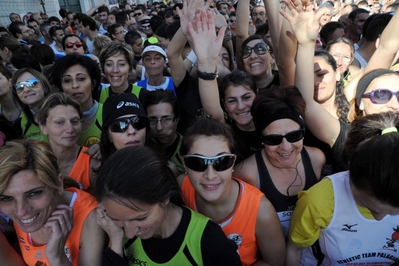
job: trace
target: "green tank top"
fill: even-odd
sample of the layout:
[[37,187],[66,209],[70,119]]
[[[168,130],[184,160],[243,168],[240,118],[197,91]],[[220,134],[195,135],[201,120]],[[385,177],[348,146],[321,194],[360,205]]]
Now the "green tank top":
[[185,171],[185,169],[182,163],[179,158],[180,156],[180,151],[182,143],[183,137],[182,135],[176,132],[178,136],[179,140],[179,142],[176,148],[176,149],[173,154],[170,158],[170,159],[176,166],[180,173],[184,173]]
[[39,127],[37,124],[31,123],[28,129],[26,126],[28,122],[28,120],[25,114],[23,113],[22,112],[21,119],[21,126],[23,134],[24,137],[30,139],[40,140],[44,141],[48,143],[49,142],[48,137],[41,132]]
[[84,146],[89,147],[94,144],[100,142],[100,138],[102,129],[102,115],[103,105],[100,103],[97,110],[95,119],[91,126],[87,129],[84,131],[82,131],[77,142],[78,146]]
[[[110,87],[107,87],[102,90],[101,91],[100,96],[99,103],[104,104],[105,100],[110,96]],[[134,94],[139,100],[140,90],[141,92],[141,87],[134,85],[132,85],[132,88],[131,93]]]
[[[148,257],[144,250],[142,246],[141,239],[137,238],[125,251],[125,257],[132,257],[128,265],[160,265],[165,266],[188,265],[196,265],[203,265],[201,249],[201,239],[205,228],[209,220],[210,219],[192,210],[191,210],[191,217],[185,236],[184,241],[182,242],[179,250],[173,258],[169,261],[165,263],[160,264],[153,261]],[[125,239],[125,243],[130,239]]]

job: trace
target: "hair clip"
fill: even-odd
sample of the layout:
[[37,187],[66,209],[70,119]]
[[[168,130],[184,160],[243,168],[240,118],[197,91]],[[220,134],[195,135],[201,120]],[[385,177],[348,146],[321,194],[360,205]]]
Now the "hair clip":
[[388,134],[386,133],[398,132],[397,128],[395,127],[391,127],[387,128],[383,130],[382,129],[381,135]]

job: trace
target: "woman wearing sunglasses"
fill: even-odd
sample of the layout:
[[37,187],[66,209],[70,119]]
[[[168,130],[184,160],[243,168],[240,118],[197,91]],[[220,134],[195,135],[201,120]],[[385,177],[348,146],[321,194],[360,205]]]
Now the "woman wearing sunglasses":
[[[101,134],[100,145],[103,161],[105,161],[115,152],[125,147],[134,146],[145,146],[150,147],[157,151],[160,154],[165,155],[161,145],[151,132],[149,120],[146,115],[146,113],[140,102],[135,95],[127,93],[109,97],[104,104],[103,109],[103,130]],[[169,165],[170,169],[175,176],[180,175],[176,165],[169,161]]]
[[96,175],[95,170],[99,168],[101,162],[96,156],[92,157],[86,152],[88,147],[82,147],[77,144],[82,128],[81,120],[83,115],[80,104],[69,96],[60,92],[49,95],[41,106],[38,117],[40,129],[42,133],[48,137],[51,148],[57,158],[60,173],[64,176],[68,176],[77,181],[83,190],[88,191],[94,182]]
[[83,112],[83,116],[81,120],[82,129],[77,144],[81,146],[91,147],[94,143],[99,143],[101,134],[102,116],[102,105],[95,100],[98,98],[101,75],[99,67],[94,61],[84,56],[77,54],[71,54],[57,60],[52,71],[54,85],[80,103]]
[[397,240],[399,205],[397,194],[399,187],[398,177],[399,139],[399,115],[395,112],[383,113],[368,115],[352,122],[345,146],[345,152],[349,159],[349,171],[341,172],[325,178],[307,191],[300,194],[292,219],[289,236],[286,265],[306,265],[317,265],[315,258],[301,256],[303,250],[319,239],[321,251],[324,255],[324,259],[319,260],[320,265],[390,265],[399,261],[397,253]]
[[110,86],[101,90],[99,101],[100,103],[104,103],[106,99],[112,95],[117,95],[123,93],[127,93],[134,94],[143,104],[147,90],[132,84],[129,81],[129,75],[133,74],[136,75],[135,71],[136,65],[134,61],[134,54],[132,48],[125,43],[112,42],[103,48],[99,56],[101,64],[101,68],[106,78],[110,84]]
[[100,204],[97,209],[98,217],[97,223],[108,233],[110,242],[104,253],[103,265],[152,265],[241,265],[234,243],[228,240],[218,226],[202,215],[195,212],[184,206],[180,189],[175,179],[168,170],[167,162],[155,151],[147,147],[128,147],[115,152],[104,164],[99,173],[94,192]]
[[99,59],[94,55],[89,53],[88,48],[84,40],[83,40],[78,36],[74,34],[64,36],[62,41],[62,45],[66,55],[74,53],[76,53],[87,56],[88,57],[97,62],[99,62]]
[[256,188],[237,179],[233,178],[233,167],[236,157],[234,153],[234,138],[230,129],[227,125],[207,118],[202,118],[186,131],[181,150],[184,165],[188,175],[179,177],[187,206],[209,217],[220,226],[228,238],[235,241],[243,265],[252,265],[257,262],[272,265],[284,265],[285,244],[283,234],[274,208],[262,193]]
[[9,141],[5,146],[0,148],[0,208],[4,214],[11,218],[15,228],[22,257],[27,265],[100,265],[105,235],[101,228],[96,223],[96,212],[97,202],[91,195],[77,188],[77,183],[66,177],[65,178],[59,173],[57,159],[48,144],[41,141],[29,139],[18,141]]
[[261,137],[263,149],[239,164],[235,168],[235,176],[260,189],[270,201],[276,210],[278,214],[285,237],[287,237],[290,220],[290,217],[295,207],[298,193],[309,188],[313,185],[318,182],[322,168],[325,162],[325,158],[319,149],[304,146],[303,141],[305,130],[305,125],[302,117],[305,109],[305,103],[296,87],[276,87],[264,91],[254,102],[251,111],[257,131],[261,132]]
[[20,69],[13,75],[11,83],[12,83],[14,94],[14,98],[18,104],[22,107],[23,112],[21,116],[21,121],[20,123],[23,136],[26,138],[48,141],[48,137],[41,133],[38,124],[38,116],[39,110],[44,101],[46,96],[50,94],[50,85],[49,83],[43,74],[33,69],[27,68]]

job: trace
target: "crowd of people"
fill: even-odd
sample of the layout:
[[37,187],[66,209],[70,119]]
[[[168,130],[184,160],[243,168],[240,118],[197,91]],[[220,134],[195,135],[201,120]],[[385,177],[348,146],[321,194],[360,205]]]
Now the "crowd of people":
[[185,0],[181,3],[161,2],[133,5],[126,3],[110,8],[105,4],[96,5],[84,14],[61,9],[58,16],[29,12],[22,17],[15,13],[10,13],[10,24],[0,29],[0,263],[6,265],[349,265],[399,265],[399,199],[399,76],[398,72],[399,26],[398,2],[307,0],[259,1],[246,0],[230,1]]

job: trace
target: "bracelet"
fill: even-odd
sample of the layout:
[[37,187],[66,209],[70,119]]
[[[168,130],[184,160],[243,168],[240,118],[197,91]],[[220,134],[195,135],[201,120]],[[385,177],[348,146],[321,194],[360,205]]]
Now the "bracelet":
[[197,69],[197,74],[198,78],[205,80],[213,80],[217,78],[218,77],[218,73],[217,69],[214,73],[210,73],[202,72]]

